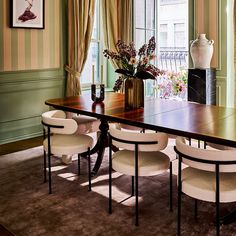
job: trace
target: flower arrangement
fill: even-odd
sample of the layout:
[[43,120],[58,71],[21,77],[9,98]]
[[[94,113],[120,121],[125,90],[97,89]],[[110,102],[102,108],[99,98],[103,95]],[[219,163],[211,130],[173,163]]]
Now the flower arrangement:
[[187,73],[185,69],[182,69],[178,72],[166,72],[161,76],[158,79],[158,81],[156,89],[158,90],[159,94],[160,97],[163,98],[178,97],[183,99],[186,97],[187,87]]
[[116,52],[106,49],[102,52],[106,58],[111,59],[116,61],[119,67],[115,72],[122,74],[118,79],[113,89],[118,91],[121,85],[122,85],[123,81],[126,77],[132,77],[142,79],[155,79],[161,73],[159,69],[150,62],[156,57],[155,52],[156,44],[155,37],[151,37],[148,43],[143,45],[137,52],[135,46],[133,42],[129,43],[128,45],[123,42],[119,39],[116,45],[118,51]]

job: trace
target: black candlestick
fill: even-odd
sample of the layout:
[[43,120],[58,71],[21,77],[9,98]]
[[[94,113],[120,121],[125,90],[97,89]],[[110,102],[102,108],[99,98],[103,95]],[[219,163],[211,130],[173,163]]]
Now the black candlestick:
[[100,84],[100,92],[99,97],[97,97],[96,92],[96,84],[92,84],[91,87],[91,98],[93,101],[98,103],[103,101],[104,99],[104,84]]

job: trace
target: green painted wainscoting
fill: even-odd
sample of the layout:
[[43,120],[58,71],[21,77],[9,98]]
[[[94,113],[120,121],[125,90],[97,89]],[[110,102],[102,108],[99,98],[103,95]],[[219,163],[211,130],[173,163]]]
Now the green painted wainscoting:
[[46,70],[48,71],[26,72],[28,71],[21,72],[0,74],[0,106],[1,110],[0,121],[0,144],[6,143],[38,136],[42,135],[41,114],[50,108],[44,104],[45,100],[50,98],[61,97],[64,93],[64,76],[60,70]]

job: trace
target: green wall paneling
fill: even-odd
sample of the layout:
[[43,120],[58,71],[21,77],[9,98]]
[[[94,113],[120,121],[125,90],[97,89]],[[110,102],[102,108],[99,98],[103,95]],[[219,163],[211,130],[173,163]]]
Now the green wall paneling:
[[[64,76],[62,75],[58,76],[56,71],[54,78],[52,75],[49,77],[42,77],[35,75],[28,79],[23,79],[24,75],[22,74],[18,77],[22,78],[20,79],[16,76],[13,80],[14,74],[10,76],[5,80],[0,77],[0,105],[1,109],[0,124],[0,144],[18,140],[40,135],[42,134],[42,130],[40,118],[41,114],[50,108],[44,104],[46,100],[51,98],[60,97],[64,95]],[[29,76],[27,73],[26,77]]]

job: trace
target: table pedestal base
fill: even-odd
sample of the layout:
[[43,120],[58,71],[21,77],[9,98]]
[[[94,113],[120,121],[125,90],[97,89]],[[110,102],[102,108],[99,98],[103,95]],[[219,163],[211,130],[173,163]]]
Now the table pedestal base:
[[108,134],[109,126],[107,120],[103,119],[101,119],[101,123],[99,127],[100,131],[100,135],[99,136],[96,144],[92,150],[91,149],[91,154],[97,153],[97,159],[95,165],[92,170],[91,175],[94,176],[96,175],[101,165],[103,158],[105,150],[105,147],[108,146]]

